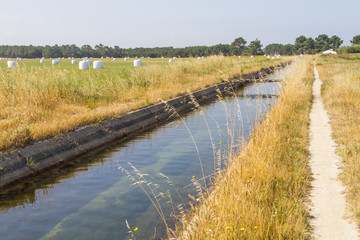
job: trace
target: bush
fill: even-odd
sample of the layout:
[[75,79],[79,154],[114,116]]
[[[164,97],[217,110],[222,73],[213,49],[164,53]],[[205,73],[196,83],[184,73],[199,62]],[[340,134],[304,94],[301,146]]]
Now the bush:
[[339,53],[343,54],[356,53],[360,53],[360,45],[358,44],[357,44],[350,46],[346,47],[342,47],[339,49]]

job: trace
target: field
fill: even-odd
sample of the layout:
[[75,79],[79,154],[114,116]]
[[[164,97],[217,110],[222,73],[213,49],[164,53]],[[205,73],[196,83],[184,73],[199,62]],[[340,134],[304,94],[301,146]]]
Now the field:
[[0,151],[8,150],[14,147],[25,145],[33,141],[39,140],[58,135],[83,125],[95,123],[108,119],[120,116],[132,110],[156,103],[161,99],[165,100],[215,84],[245,74],[253,72],[292,59],[284,57],[280,59],[269,60],[264,57],[249,58],[225,57],[214,56],[199,60],[194,58],[184,59],[176,59],[173,63],[169,63],[167,59],[143,59],[143,67],[133,68],[133,58],[126,62],[122,59],[104,59],[104,69],[78,70],[78,64],[71,65],[70,59],[60,59],[60,65],[52,65],[51,60],[46,59],[44,64],[40,64],[38,59],[17,61],[18,65],[16,68],[7,68],[5,60],[0,61],[0,106],[2,110],[0,114]]
[[342,159],[342,173],[340,177],[343,183],[346,187],[347,200],[350,205],[351,213],[357,221],[358,226],[360,226],[360,144],[360,58],[360,54],[346,54],[348,55],[330,56],[321,56],[316,59],[318,71],[323,82],[322,92],[323,100],[326,108],[329,113],[331,120],[331,124],[334,134],[334,138],[337,144],[337,153]]

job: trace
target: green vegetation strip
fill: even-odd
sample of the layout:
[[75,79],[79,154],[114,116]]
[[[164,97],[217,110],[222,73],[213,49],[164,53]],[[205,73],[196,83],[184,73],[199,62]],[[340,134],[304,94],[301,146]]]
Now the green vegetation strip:
[[250,140],[239,156],[231,159],[227,171],[221,174],[216,181],[213,192],[204,200],[200,206],[195,208],[184,220],[184,230],[181,234],[180,239],[308,239],[310,229],[306,204],[311,178],[311,173],[308,167],[309,154],[308,149],[309,139],[308,135],[309,113],[311,105],[313,76],[312,59],[308,58],[301,58],[295,61],[295,69],[292,75],[285,80],[279,100],[266,117],[254,131]]
[[317,67],[321,78],[323,82],[322,93],[324,104],[329,113],[331,120],[331,126],[333,130],[335,140],[338,145],[337,152],[342,159],[342,173],[340,177],[347,189],[347,200],[351,206],[350,208],[357,221],[358,226],[360,226],[360,144],[360,58],[360,54],[348,54],[350,55],[328,56],[322,56],[317,58]]

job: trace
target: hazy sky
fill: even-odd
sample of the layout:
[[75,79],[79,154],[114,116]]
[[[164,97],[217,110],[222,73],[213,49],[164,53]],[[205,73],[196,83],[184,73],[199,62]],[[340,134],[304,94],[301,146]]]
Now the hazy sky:
[[258,38],[265,46],[270,43],[294,43],[295,38],[301,35],[315,38],[320,34],[337,35],[344,40],[343,45],[350,45],[351,38],[360,33],[360,0],[301,0],[297,1],[287,0],[206,0],[174,0],[69,0],[22,0],[8,1],[2,0],[0,7],[0,45],[34,45],[75,44],[79,46],[89,44],[93,46],[99,43],[110,46],[119,46],[123,48],[140,47],[172,46],[177,47],[200,45],[212,45],[220,43],[231,43],[235,38],[242,36],[249,42]]

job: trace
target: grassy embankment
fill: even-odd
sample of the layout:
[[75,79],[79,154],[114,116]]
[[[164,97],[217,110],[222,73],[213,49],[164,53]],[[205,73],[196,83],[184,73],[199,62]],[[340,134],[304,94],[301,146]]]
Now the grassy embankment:
[[331,119],[331,126],[333,130],[333,137],[338,145],[337,152],[342,159],[343,165],[340,177],[347,189],[347,200],[350,204],[351,210],[357,221],[357,223],[360,227],[360,135],[360,54],[354,54],[350,55],[328,56],[322,56],[316,59],[320,77],[323,82],[322,93],[323,101]]
[[247,58],[210,57],[205,59],[178,59],[169,64],[167,59],[143,59],[144,65],[140,68],[133,68],[131,59],[126,63],[122,59],[116,61],[104,59],[105,69],[78,70],[78,64],[72,65],[69,59],[62,59],[60,65],[51,66],[51,60],[46,60],[46,64],[40,64],[38,60],[28,60],[18,61],[18,68],[7,69],[5,60],[0,61],[0,151],[66,132],[80,126],[120,116],[129,111],[136,109],[158,102],[160,98],[165,100],[218,83],[232,77],[257,71],[275,64],[289,60],[289,58],[271,60],[261,57],[253,59]]
[[238,156],[231,160],[227,171],[221,174],[216,181],[212,194],[197,208],[184,220],[184,231],[179,238],[183,239],[308,239],[310,229],[307,209],[305,204],[310,186],[311,174],[307,165],[309,157],[308,148],[309,141],[308,136],[309,112],[311,106],[313,74],[312,58],[298,58],[295,64],[295,71],[285,82],[278,102],[254,131],[249,142]]

